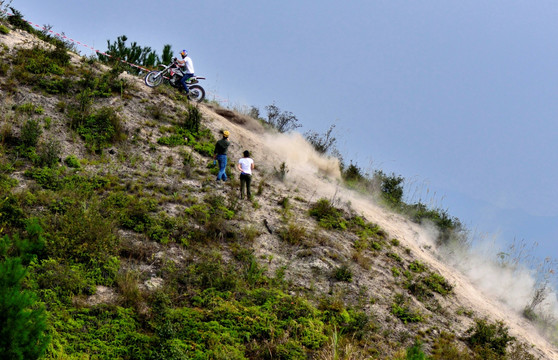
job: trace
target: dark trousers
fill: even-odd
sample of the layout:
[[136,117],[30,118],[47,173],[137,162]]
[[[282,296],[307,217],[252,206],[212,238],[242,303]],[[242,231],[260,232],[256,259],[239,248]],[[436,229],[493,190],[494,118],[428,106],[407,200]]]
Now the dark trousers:
[[246,186],[246,191],[247,199],[250,200],[251,198],[251,192],[250,188],[251,182],[251,175],[242,173],[240,176],[241,195],[241,199],[245,198],[244,197],[245,192],[245,188]]

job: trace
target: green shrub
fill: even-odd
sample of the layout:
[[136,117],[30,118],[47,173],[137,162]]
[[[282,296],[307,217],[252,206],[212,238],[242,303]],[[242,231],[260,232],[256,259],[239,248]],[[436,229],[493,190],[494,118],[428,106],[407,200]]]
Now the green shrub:
[[192,132],[187,128],[179,126],[176,126],[166,130],[171,132],[171,135],[162,137],[157,140],[159,144],[171,147],[182,145],[188,145],[201,155],[208,156],[212,156],[214,152],[214,138],[209,129],[204,129],[196,132]]
[[35,147],[38,143],[40,137],[42,133],[42,129],[38,121],[33,119],[29,119],[23,124],[21,131],[20,139],[23,146],[28,147]]
[[64,259],[87,263],[95,262],[101,264],[109,261],[111,256],[116,255],[118,250],[118,239],[114,222],[111,219],[103,217],[104,212],[96,202],[91,203],[85,203],[81,206],[71,207],[63,214],[49,219],[47,235],[46,236],[48,245],[47,250],[50,256],[56,259]]
[[161,145],[170,146],[168,147],[173,147],[181,145],[186,145],[188,142],[188,138],[183,136],[179,134],[173,134],[173,135],[166,137],[162,137],[157,140],[157,143]]
[[124,140],[125,136],[121,123],[121,119],[117,115],[115,110],[111,107],[103,107],[81,121],[77,127],[77,131],[82,137],[92,150],[96,151],[107,147],[118,141]]
[[417,273],[421,273],[427,270],[428,269],[426,265],[423,263],[417,260],[415,260],[409,264],[409,270],[410,270]]
[[37,86],[42,89],[43,89],[49,94],[64,94],[69,93],[72,87],[72,83],[71,79],[66,78],[62,78],[58,76],[46,77],[39,79]]
[[421,223],[425,221],[428,221],[436,225],[440,233],[439,233],[437,241],[439,245],[448,245],[454,242],[457,244],[465,245],[466,241],[464,237],[464,229],[459,219],[450,216],[446,210],[436,209],[428,209],[426,205],[421,202],[408,206],[406,212],[410,214],[415,222]]
[[405,298],[403,294],[396,294],[394,302],[391,307],[391,313],[398,318],[404,323],[406,324],[410,322],[421,322],[423,319],[420,313],[411,309]]
[[9,33],[10,31],[10,29],[5,26],[1,24],[0,25],[0,34],[4,34],[5,35]]
[[333,270],[333,278],[337,280],[338,281],[351,282],[352,280],[352,275],[353,277],[352,271],[347,265],[343,265],[339,267],[338,267]]
[[508,357],[509,359],[518,360],[540,360],[540,358],[538,358],[533,355],[529,352],[529,349],[534,347],[532,345],[530,346],[527,345],[522,343],[515,342],[508,351]]
[[82,78],[77,83],[78,86],[87,91],[94,97],[110,97],[114,93],[122,94],[123,90],[129,86],[125,79],[119,78],[120,70],[115,68],[110,71],[99,75],[96,71],[87,70],[82,73]]
[[38,165],[41,166],[52,167],[58,164],[59,160],[60,162],[61,145],[59,141],[50,139],[48,142],[41,144],[38,151]]
[[119,292],[121,296],[120,304],[126,307],[132,307],[138,310],[144,300],[143,295],[138,286],[139,280],[139,274],[135,271],[125,270],[118,273],[116,277],[116,284]]
[[39,185],[46,189],[53,190],[59,190],[63,189],[72,190],[79,190],[84,195],[89,195],[90,192],[102,189],[106,187],[111,183],[110,179],[98,176],[89,177],[76,174],[68,176],[64,176],[64,168],[51,168],[45,167],[39,168],[35,167],[25,171],[24,175],[35,180]]
[[382,244],[380,242],[376,241],[370,241],[369,246],[370,244],[370,248],[374,250],[379,251],[382,249]]
[[[472,360],[471,356],[466,349],[460,349],[457,344],[457,340],[455,335],[443,331],[440,335],[435,341],[433,345],[432,352],[432,360]],[[517,358],[511,358],[515,360]]]
[[13,8],[14,7],[9,7],[11,11],[12,15],[9,15],[7,19],[8,23],[14,27],[28,32],[32,32],[33,31],[33,27],[23,18],[23,14],[19,11],[18,10]]
[[244,256],[239,257],[237,253],[235,256],[241,263],[241,273],[244,279],[251,289],[255,286],[263,284],[266,282],[266,278],[264,274],[266,270],[265,268],[259,265],[256,259],[253,254],[253,250],[247,250],[239,253],[244,253]]
[[[9,190],[14,187],[18,184],[18,180],[15,179],[10,176],[8,175],[10,174],[0,172],[0,192]],[[1,214],[0,216],[0,222],[1,220]]]
[[202,119],[202,114],[198,107],[193,105],[189,104],[187,114],[182,125],[183,128],[194,134],[196,134],[200,131],[200,127]]
[[[3,62],[4,63],[0,63],[0,76],[6,76],[11,67],[10,64]],[[3,85],[3,89],[9,92],[12,92],[13,94],[13,80],[9,80],[4,84]]]
[[406,354],[406,360],[429,360],[429,359],[422,349],[422,344],[418,341],[416,341],[414,345],[407,349]]
[[134,358],[141,359],[148,359],[152,349],[159,343],[158,339],[152,339],[142,331],[141,325],[134,310],[115,306],[99,305],[91,307],[71,308],[64,311],[56,312],[51,315],[52,319],[51,325],[53,330],[53,345],[49,355],[53,358],[65,358],[84,359],[88,358],[103,359],[128,359],[132,348],[134,353]]
[[342,230],[347,229],[347,223],[343,217],[341,211],[337,209],[333,206],[329,200],[323,198],[320,199],[310,207],[309,214],[318,220],[318,224],[322,227],[326,229],[338,229]]
[[12,194],[8,194],[10,195],[0,198],[0,229],[4,226],[8,226],[12,227],[19,228],[23,227],[25,218],[25,214],[17,198]]
[[283,197],[279,200],[278,205],[279,205],[285,210],[289,210],[291,206],[290,203],[289,197],[285,197],[287,196]]
[[34,280],[40,289],[47,289],[51,290],[57,294],[59,299],[69,305],[74,296],[83,294],[90,295],[94,293],[95,287],[95,282],[90,279],[84,264],[77,264],[71,265],[52,258],[43,260],[39,263],[33,266]]
[[443,295],[447,295],[452,292],[453,286],[444,278],[440,275],[430,272],[419,275],[414,279],[411,272],[406,271],[407,280],[404,286],[421,301],[433,296],[432,291]]
[[25,175],[33,179],[40,185],[46,189],[53,190],[57,190],[62,189],[63,183],[60,170],[46,167],[41,168],[33,168],[24,172]]
[[71,168],[80,168],[80,162],[78,158],[74,155],[71,155],[67,157],[66,158],[64,161],[67,166]]
[[146,232],[148,237],[152,240],[163,244],[167,244],[170,240],[170,237],[174,227],[172,221],[168,221],[164,224],[159,223],[158,219],[149,227]]
[[138,199],[134,197],[129,197],[125,199],[120,200],[125,202],[119,204],[126,208],[121,212],[119,217],[120,225],[126,228],[139,232],[145,232],[155,222],[150,213],[157,209],[155,205],[150,199]]
[[308,359],[302,347],[297,341],[290,340],[285,343],[278,345],[276,349],[276,355],[277,359],[294,360],[303,360]]
[[188,278],[187,281],[191,284],[201,288],[202,290],[209,289],[214,289],[218,291],[232,291],[236,289],[240,280],[235,271],[231,266],[224,264],[220,256],[221,255],[214,255],[209,258],[205,258],[201,261],[188,267],[186,274]]
[[505,356],[507,347],[511,343],[515,341],[515,338],[509,335],[507,328],[501,320],[494,323],[490,323],[485,319],[476,319],[475,324],[466,331],[467,336],[466,340],[475,353],[479,354],[485,358],[489,358],[494,355]]
[[56,47],[51,50],[47,50],[41,47],[36,46],[31,48],[19,48],[15,57],[14,58],[14,64],[22,66],[21,70],[34,75],[33,80],[31,84],[35,84],[37,80],[37,75],[46,75],[50,74],[55,75],[63,75],[65,71],[64,69],[70,64],[70,56],[63,47]]
[[25,230],[27,234],[26,238],[21,239],[19,235],[16,233],[12,236],[4,235],[0,240],[0,260],[10,257],[17,257],[21,259],[23,266],[33,262],[38,258],[44,256],[44,251],[45,241],[43,235],[43,231],[36,218],[32,218],[25,221]]
[[[91,115],[91,110],[93,99],[92,93],[89,89],[85,89],[76,95],[77,102],[68,106],[68,114],[71,120],[71,129],[77,129],[85,123],[86,118]],[[61,109],[58,102],[57,107]]]
[[422,280],[427,287],[432,290],[442,295],[446,295],[450,293],[453,289],[453,285],[450,284],[445,278],[438,274],[430,272],[426,277],[425,276]]
[[380,183],[380,187],[382,198],[386,203],[390,205],[395,207],[399,207],[402,203],[403,193],[403,186],[404,178],[400,176],[396,176],[395,174],[389,175],[384,174],[382,170],[377,170],[374,174],[374,181]]
[[361,168],[351,162],[350,165],[345,168],[342,167],[342,176],[344,180],[348,182],[353,183],[364,181],[366,180],[365,176],[362,171]]
[[391,258],[397,262],[400,263],[402,262],[402,258],[397,254],[392,252],[390,252],[385,255],[390,258]]

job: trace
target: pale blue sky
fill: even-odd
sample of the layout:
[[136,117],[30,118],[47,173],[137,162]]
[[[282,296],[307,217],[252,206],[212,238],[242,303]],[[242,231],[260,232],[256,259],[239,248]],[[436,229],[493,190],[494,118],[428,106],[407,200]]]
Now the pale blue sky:
[[[219,99],[228,101],[231,106],[258,106],[263,113],[265,106],[275,102],[280,109],[293,112],[304,126],[301,131],[314,130],[322,133],[335,123],[339,148],[347,161],[352,160],[365,169],[381,169],[388,173],[394,172],[406,178],[410,196],[444,208],[477,233],[498,234],[503,242],[516,240],[537,241],[539,255],[556,258],[558,233],[557,139],[558,131],[558,2],[549,0],[436,0],[284,1],[120,1],[14,0],[12,5],[23,13],[28,20],[40,25],[51,24],[53,29],[100,50],[106,50],[106,42],[124,34],[143,46],[150,46],[160,53],[164,44],[170,43],[174,50],[189,49],[197,74],[207,77],[206,88]],[[85,55],[91,54],[83,47],[79,50]]]

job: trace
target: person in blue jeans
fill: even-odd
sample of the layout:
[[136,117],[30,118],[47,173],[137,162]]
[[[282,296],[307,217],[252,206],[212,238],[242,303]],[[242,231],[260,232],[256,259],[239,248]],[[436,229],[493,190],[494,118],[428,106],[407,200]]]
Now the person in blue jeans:
[[213,159],[218,161],[219,167],[219,172],[216,181],[221,181],[219,180],[226,181],[227,179],[226,171],[227,159],[227,151],[230,144],[228,139],[230,134],[229,131],[224,130],[226,131],[222,131],[222,139],[218,140],[215,146],[215,150],[214,154]]

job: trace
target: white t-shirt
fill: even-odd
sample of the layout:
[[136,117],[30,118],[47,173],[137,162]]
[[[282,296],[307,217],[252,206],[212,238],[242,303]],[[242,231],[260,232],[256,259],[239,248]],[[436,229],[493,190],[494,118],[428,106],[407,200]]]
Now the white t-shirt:
[[194,68],[192,59],[190,57],[186,57],[186,58],[177,61],[183,68],[185,73],[188,74],[194,74]]
[[242,170],[242,173],[247,174],[252,174],[252,169],[251,167],[254,162],[253,159],[249,158],[241,158],[238,163],[239,163]]

